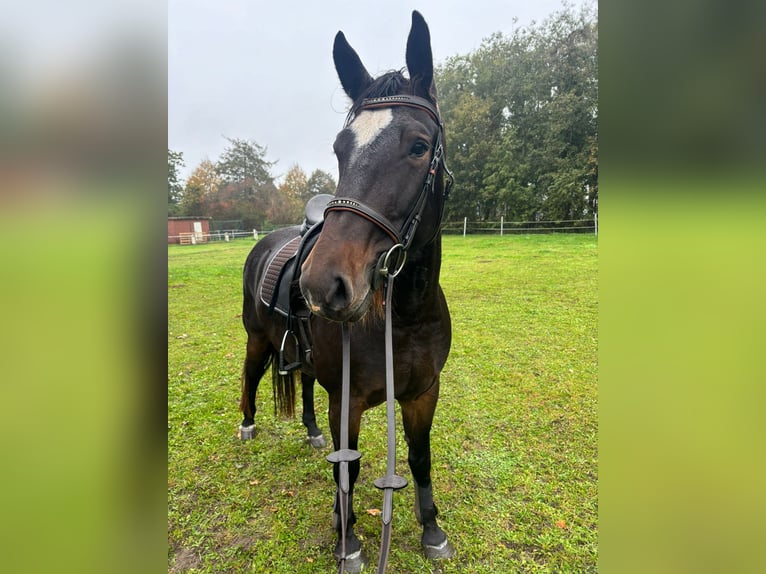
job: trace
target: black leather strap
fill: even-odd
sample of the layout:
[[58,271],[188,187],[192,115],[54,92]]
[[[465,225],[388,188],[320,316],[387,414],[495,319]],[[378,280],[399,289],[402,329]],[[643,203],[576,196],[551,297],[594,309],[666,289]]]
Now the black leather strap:
[[385,293],[385,351],[386,385],[387,448],[386,475],[374,481],[375,486],[384,491],[384,497],[382,511],[382,526],[381,543],[378,564],[378,574],[384,574],[389,556],[391,540],[393,511],[393,492],[405,487],[407,483],[406,479],[396,474],[396,440],[395,399],[392,330],[392,302],[393,282],[395,275],[390,275],[386,278]]

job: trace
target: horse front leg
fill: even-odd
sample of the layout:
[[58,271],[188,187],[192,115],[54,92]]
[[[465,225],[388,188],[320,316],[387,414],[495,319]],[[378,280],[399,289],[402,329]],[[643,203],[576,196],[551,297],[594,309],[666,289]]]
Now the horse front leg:
[[314,405],[314,387],[315,379],[304,374],[302,377],[302,421],[307,430],[307,439],[313,448],[319,449],[326,447],[326,440],[318,426],[317,427]]
[[425,555],[430,559],[446,559],[454,556],[454,550],[447,538],[446,534],[437,524],[438,510],[433,499],[431,476],[430,430],[438,397],[439,384],[438,379],[432,387],[413,401],[400,402],[406,441],[408,445],[408,461],[415,483],[415,516],[423,528],[421,542]]
[[[353,507],[353,498],[354,486],[360,472],[360,463],[358,458],[347,462],[333,462],[333,476],[336,483],[336,493],[333,508],[333,517],[332,524],[337,533],[337,542],[334,554],[337,560],[345,560],[345,571],[354,574],[360,572],[368,563],[368,559],[353,529],[356,519]],[[330,395],[329,419],[335,452],[328,456],[328,461],[343,457],[338,455],[341,448],[340,435],[340,396]],[[348,426],[348,446],[346,450],[357,451],[362,408],[352,402],[350,408]],[[348,481],[347,496],[342,487],[343,477],[342,465],[347,465],[348,473]],[[345,526],[342,518],[345,514]]]

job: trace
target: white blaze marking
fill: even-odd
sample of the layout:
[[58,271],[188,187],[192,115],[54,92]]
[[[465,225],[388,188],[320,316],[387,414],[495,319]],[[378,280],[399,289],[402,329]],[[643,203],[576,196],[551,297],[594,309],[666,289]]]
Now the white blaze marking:
[[355,118],[350,127],[355,136],[356,147],[357,151],[374,140],[387,125],[392,121],[393,117],[392,110],[388,108],[377,110],[364,110]]

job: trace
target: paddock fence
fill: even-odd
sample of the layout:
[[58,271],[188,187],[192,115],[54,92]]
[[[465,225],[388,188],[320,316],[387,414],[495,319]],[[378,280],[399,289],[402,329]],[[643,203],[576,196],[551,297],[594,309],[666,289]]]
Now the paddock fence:
[[[474,235],[479,234],[492,235],[506,235],[560,233],[585,233],[598,234],[598,215],[592,218],[571,220],[509,221],[470,221],[466,218],[461,221],[455,221],[445,222],[442,226],[442,234],[449,235]],[[233,239],[250,238],[255,240],[273,231],[290,226],[286,225],[266,226],[260,229],[245,230],[241,228],[241,221],[236,220],[220,221],[213,220],[210,224],[210,233],[182,233],[177,236],[168,237],[178,239],[182,245],[235,240]]]
[[565,233],[590,233],[598,235],[598,220],[597,215],[591,218],[567,220],[510,221],[505,221],[503,217],[498,221],[489,221],[473,222],[465,218],[461,221],[453,221],[444,223],[442,227],[442,234],[460,234],[464,235],[475,234],[494,234],[498,235],[513,234]]
[[[218,222],[213,220],[210,224],[210,231],[207,233],[191,232],[187,233],[183,232],[178,235],[169,235],[167,239],[178,239],[181,245],[194,245],[202,243],[217,242],[221,241],[226,242],[236,239],[250,238],[254,241],[267,234],[278,229],[289,227],[288,225],[281,225],[267,226],[263,228],[246,230],[241,227],[241,222],[236,222],[232,221]],[[230,225],[233,223],[239,223],[240,226]]]

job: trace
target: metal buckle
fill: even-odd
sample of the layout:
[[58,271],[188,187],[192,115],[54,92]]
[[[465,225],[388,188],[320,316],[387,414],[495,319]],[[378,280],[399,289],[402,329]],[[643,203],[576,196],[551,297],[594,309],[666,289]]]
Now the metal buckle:
[[[406,261],[407,253],[404,247],[401,243],[397,243],[389,249],[382,259],[378,266],[378,273],[384,277],[388,277],[392,278],[397,276],[401,271]],[[390,270],[391,256],[398,251],[399,252],[395,264],[395,269],[392,271]]]

